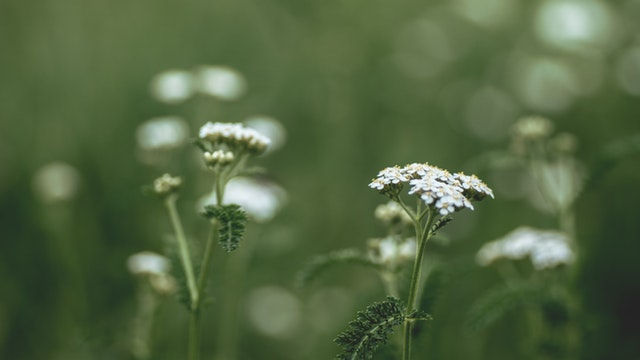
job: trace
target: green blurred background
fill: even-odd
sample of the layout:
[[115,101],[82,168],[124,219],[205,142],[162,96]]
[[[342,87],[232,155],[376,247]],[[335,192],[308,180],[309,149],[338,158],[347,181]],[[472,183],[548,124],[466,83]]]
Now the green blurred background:
[[[451,170],[475,171],[496,191],[496,200],[480,203],[472,214],[462,213],[447,232],[453,242],[446,252],[447,260],[459,265],[434,313],[436,319],[419,342],[421,359],[524,359],[514,344],[524,333],[513,316],[482,332],[465,331],[465,314],[474,298],[498,279],[492,271],[476,267],[472,257],[482,244],[522,224],[550,228],[557,226],[553,217],[534,208],[513,189],[520,178],[477,165],[478,154],[507,148],[510,125],[520,116],[539,113],[552,119],[558,130],[574,133],[580,141],[578,155],[588,169],[600,169],[577,203],[577,226],[580,255],[575,283],[590,319],[585,326],[582,359],[639,359],[640,355],[639,157],[634,155],[607,162],[607,145],[640,132],[640,1],[559,0],[555,1],[493,0],[417,1],[346,0],[324,1],[295,0],[173,1],[1,0],[0,11],[0,359],[129,359],[126,343],[135,305],[136,282],[124,266],[129,255],[140,250],[163,251],[162,235],[171,231],[159,202],[142,194],[140,188],[165,171],[182,173],[198,164],[183,161],[196,151],[187,145],[158,167],[142,163],[137,153],[135,131],[142,122],[156,116],[179,115],[188,119],[192,136],[205,120],[237,122],[259,113],[277,118],[288,131],[285,147],[257,161],[288,193],[288,204],[271,223],[250,227],[247,241],[254,242],[249,271],[242,279],[225,279],[226,257],[216,256],[214,283],[242,281],[245,290],[240,298],[238,359],[327,359],[338,351],[331,341],[360,307],[385,295],[375,276],[362,269],[335,269],[304,292],[293,287],[295,274],[312,255],[344,247],[363,247],[366,239],[383,232],[371,214],[384,199],[366,187],[369,180],[384,166],[425,160]],[[193,104],[167,105],[153,100],[148,87],[154,75],[169,68],[191,69],[204,63],[235,67],[248,81],[248,93],[236,102],[209,104],[210,114],[193,115]],[[162,302],[154,329],[153,359],[182,359],[184,354],[186,315],[174,299]],[[55,160],[75,166],[79,178],[74,198],[56,203],[41,201],[32,183],[38,169]],[[270,292],[285,299],[291,319],[283,332],[264,332],[251,318],[251,299]],[[208,188],[189,177],[180,207],[190,235],[202,237],[206,227],[194,212],[194,201]],[[205,321],[204,358],[212,358],[220,333],[214,304]],[[206,173],[190,170],[190,176],[206,177]]]

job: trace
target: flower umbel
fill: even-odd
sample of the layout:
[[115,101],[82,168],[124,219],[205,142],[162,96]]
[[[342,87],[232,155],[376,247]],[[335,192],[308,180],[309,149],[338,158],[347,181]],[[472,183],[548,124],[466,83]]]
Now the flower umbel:
[[383,169],[369,185],[370,188],[375,189],[393,198],[397,196],[406,182],[410,184],[409,195],[419,196],[425,204],[438,210],[440,215],[447,215],[466,207],[473,210],[472,200],[481,200],[488,195],[493,198],[493,192],[487,185],[474,175],[469,176],[462,173],[452,174],[448,171],[425,163],[414,163],[401,167],[391,167]]
[[218,147],[223,145],[235,152],[247,151],[252,154],[258,155],[264,152],[270,143],[270,139],[261,134],[256,130],[246,127],[239,123],[214,123],[208,122],[200,128],[199,134],[199,138],[204,141],[208,142],[211,147]]

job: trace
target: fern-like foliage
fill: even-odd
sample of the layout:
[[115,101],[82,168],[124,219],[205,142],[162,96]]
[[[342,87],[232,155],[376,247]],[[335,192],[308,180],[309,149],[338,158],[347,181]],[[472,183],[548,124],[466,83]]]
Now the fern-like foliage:
[[338,359],[345,360],[363,360],[372,359],[374,353],[378,346],[385,344],[388,340],[389,335],[393,333],[395,327],[403,323],[405,317],[404,310],[399,300],[393,297],[388,297],[384,301],[375,303],[367,307],[365,311],[358,312],[355,319],[349,323],[348,328],[337,337],[334,341],[343,348],[343,352],[337,356]]
[[510,311],[519,307],[534,304],[539,304],[545,300],[548,296],[544,289],[538,286],[528,283],[513,285],[501,285],[493,289],[488,291],[476,301],[470,310],[467,322],[470,328],[474,330],[481,330],[492,324]]
[[230,205],[224,205],[220,206],[216,205],[212,205],[206,206],[203,215],[210,219],[216,219],[219,223],[218,236],[219,234],[219,243],[226,252],[231,252],[237,249],[244,234],[247,220],[247,216],[244,210],[238,205],[232,204]]
[[335,251],[322,255],[317,256],[310,261],[297,275],[296,283],[298,287],[305,287],[322,273],[333,266],[340,264],[353,264],[377,268],[375,269],[382,268],[382,265],[375,262],[358,250],[349,248]]

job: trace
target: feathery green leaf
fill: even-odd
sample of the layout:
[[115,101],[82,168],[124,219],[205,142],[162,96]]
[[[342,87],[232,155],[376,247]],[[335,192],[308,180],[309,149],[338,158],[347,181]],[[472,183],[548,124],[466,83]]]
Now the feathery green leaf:
[[203,215],[208,218],[217,220],[220,224],[218,231],[219,235],[219,242],[225,251],[230,252],[234,251],[239,245],[239,243],[244,234],[247,220],[247,216],[244,210],[238,205],[232,204],[230,205],[224,205],[220,206],[216,205],[212,205],[206,206]]
[[362,360],[371,359],[377,347],[387,342],[389,335],[393,333],[394,327],[403,323],[405,317],[403,308],[398,299],[391,297],[387,297],[384,301],[375,303],[367,307],[365,311],[358,312],[355,319],[349,323],[348,328],[337,337],[334,341],[343,348],[343,352],[337,356],[338,359],[345,360]]

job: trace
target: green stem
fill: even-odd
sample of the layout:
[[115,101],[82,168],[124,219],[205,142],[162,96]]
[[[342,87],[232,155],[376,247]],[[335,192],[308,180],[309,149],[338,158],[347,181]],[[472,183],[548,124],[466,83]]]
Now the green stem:
[[[416,238],[418,242],[418,246],[414,262],[409,291],[409,296],[407,302],[407,313],[412,313],[416,308],[417,295],[419,286],[422,267],[422,262],[426,245],[431,235],[429,229],[431,228],[436,216],[431,210],[429,212],[426,224],[423,229],[419,221],[415,221]],[[409,360],[411,356],[411,334],[413,322],[409,320],[405,320],[404,325],[403,360]]]
[[[206,286],[207,276],[209,272],[210,264],[214,249],[218,233],[218,222],[214,221],[211,228],[206,244],[203,259],[201,264],[200,273],[198,279],[197,286],[198,294],[202,295]],[[201,307],[199,302],[196,307],[198,309]]]
[[199,358],[199,309],[192,309],[190,312],[189,322],[188,353],[188,360],[198,360]]
[[196,285],[195,278],[193,271],[193,266],[191,260],[190,253],[182,225],[176,209],[176,196],[169,196],[165,201],[175,233],[184,270],[190,295],[192,309],[198,302],[198,293]]

